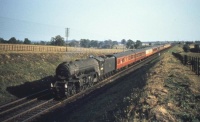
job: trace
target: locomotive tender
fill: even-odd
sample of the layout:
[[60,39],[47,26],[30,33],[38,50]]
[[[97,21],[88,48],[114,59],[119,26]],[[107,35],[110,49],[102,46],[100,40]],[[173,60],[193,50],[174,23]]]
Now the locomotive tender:
[[139,61],[147,57],[159,52],[164,49],[168,48],[172,45],[171,44],[167,44],[163,45],[156,46],[140,49],[135,50],[131,50],[124,52],[114,54],[95,57],[92,56],[88,57],[90,58],[73,61],[60,63],[56,69],[56,72],[55,79],[51,84],[51,89],[53,93],[56,97],[61,98],[65,96],[70,96],[81,91],[82,90],[87,89],[87,88],[92,86],[94,83],[99,81],[99,79],[102,79],[119,70],[127,67],[133,64],[134,63]]

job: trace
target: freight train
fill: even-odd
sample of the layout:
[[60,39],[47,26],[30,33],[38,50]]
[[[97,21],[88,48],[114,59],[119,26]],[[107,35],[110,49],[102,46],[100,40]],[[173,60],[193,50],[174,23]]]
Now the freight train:
[[160,51],[170,47],[172,45],[170,44],[165,44],[163,45],[159,45],[141,49],[127,51],[113,54],[109,55],[97,56],[96,57],[92,56],[86,59],[77,60],[68,62],[64,62],[58,65],[57,69],[56,67],[56,73],[53,82],[51,82],[51,90],[55,96],[55,97],[60,98],[67,96],[67,97],[77,93],[90,87],[97,82],[114,73],[131,65],[148,57],[152,55],[160,52]]

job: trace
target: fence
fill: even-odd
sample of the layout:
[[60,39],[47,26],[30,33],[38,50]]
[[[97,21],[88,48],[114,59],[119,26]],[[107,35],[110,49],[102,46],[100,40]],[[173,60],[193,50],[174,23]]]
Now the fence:
[[90,48],[74,47],[55,46],[51,46],[37,45],[32,45],[16,44],[0,44],[0,51],[22,51],[43,52],[65,52],[86,53],[114,53],[121,52],[124,50],[122,49],[102,49]]
[[68,47],[67,50],[67,52],[71,52],[84,53],[92,53],[90,52],[95,53],[112,53],[123,52],[123,49],[104,49],[90,48],[75,47]]
[[189,66],[191,70],[197,74],[199,77],[200,75],[200,58],[198,57],[194,57],[186,55],[180,55],[182,54],[172,52],[172,54],[180,60],[181,60],[181,62],[185,65]]
[[67,47],[61,46],[47,46],[35,45],[31,45],[15,44],[0,44],[0,51],[27,51],[42,52],[65,52],[67,51]]

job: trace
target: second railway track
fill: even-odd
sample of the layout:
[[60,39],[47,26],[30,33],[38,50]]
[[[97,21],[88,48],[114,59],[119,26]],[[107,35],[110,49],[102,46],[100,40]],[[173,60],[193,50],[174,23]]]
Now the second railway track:
[[31,95],[14,101],[3,105],[1,106],[0,107],[0,121],[5,121],[9,119],[7,118],[10,118],[18,114],[27,109],[28,109],[35,104],[40,102],[41,101],[46,97],[48,99],[47,95],[49,95],[49,93],[47,89],[42,91],[41,91]]

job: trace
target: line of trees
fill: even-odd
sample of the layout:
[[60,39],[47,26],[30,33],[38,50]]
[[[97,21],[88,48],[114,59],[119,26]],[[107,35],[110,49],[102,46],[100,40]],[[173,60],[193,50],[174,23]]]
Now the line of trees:
[[13,44],[31,44],[31,41],[27,38],[24,39],[24,41],[18,40],[14,37],[12,37],[8,40],[4,40],[3,38],[0,38],[0,43],[4,43]]
[[[194,41],[196,42],[190,41],[189,41],[185,42],[185,44],[183,46],[183,50],[186,52],[191,52],[189,51],[194,52],[200,52],[200,41]],[[190,48],[190,44],[191,46],[193,43],[194,47],[195,48]]]
[[[3,38],[0,38],[0,43],[18,44],[32,44],[49,45],[53,45],[62,46],[66,45],[74,47],[82,47],[89,48],[93,47],[96,48],[117,48],[118,42],[116,41],[109,40],[101,41],[85,39],[81,39],[80,41],[74,40],[71,41],[67,43],[65,42],[64,38],[59,35],[56,36],[51,38],[52,39],[48,42],[44,41],[36,42],[32,42],[27,38],[24,39],[24,41],[18,40],[14,37],[12,37],[8,40],[4,40]],[[140,40],[136,40],[136,42],[130,39],[126,41],[125,39],[122,39],[121,42],[127,49],[140,48],[142,47],[142,42]]]
[[115,45],[118,45],[118,42],[116,41],[109,40],[101,41],[93,40],[85,39],[81,39],[80,42],[75,41],[72,41],[68,44],[71,45],[75,43],[73,42],[75,42],[77,43],[75,44],[80,43],[80,46],[82,47],[91,48],[89,47],[100,48],[114,48]]
[[50,42],[43,41],[37,42],[32,42],[27,38],[26,38],[22,41],[23,40],[18,40],[14,37],[12,37],[8,40],[6,40],[2,38],[0,38],[0,43],[13,44],[33,44],[48,45],[56,45],[61,46],[65,45],[65,43],[64,38],[59,35],[56,36],[51,38]]
[[123,39],[122,38],[121,43],[126,46],[127,49],[135,49],[133,48],[137,49],[142,47],[142,42],[140,40],[136,40],[136,42],[134,42],[134,41],[130,39],[126,41],[127,40]]
[[[70,46],[76,47],[77,46],[89,48],[91,47],[102,48],[113,48],[117,45],[120,44],[116,41],[109,40],[101,41],[93,40],[85,39],[81,39],[80,42],[75,40],[73,40],[69,43],[69,47]],[[123,39],[121,40],[121,44],[122,44],[128,49],[141,48],[142,46],[142,42],[140,40],[136,40],[136,42],[135,42],[130,39],[126,41],[127,40]]]

